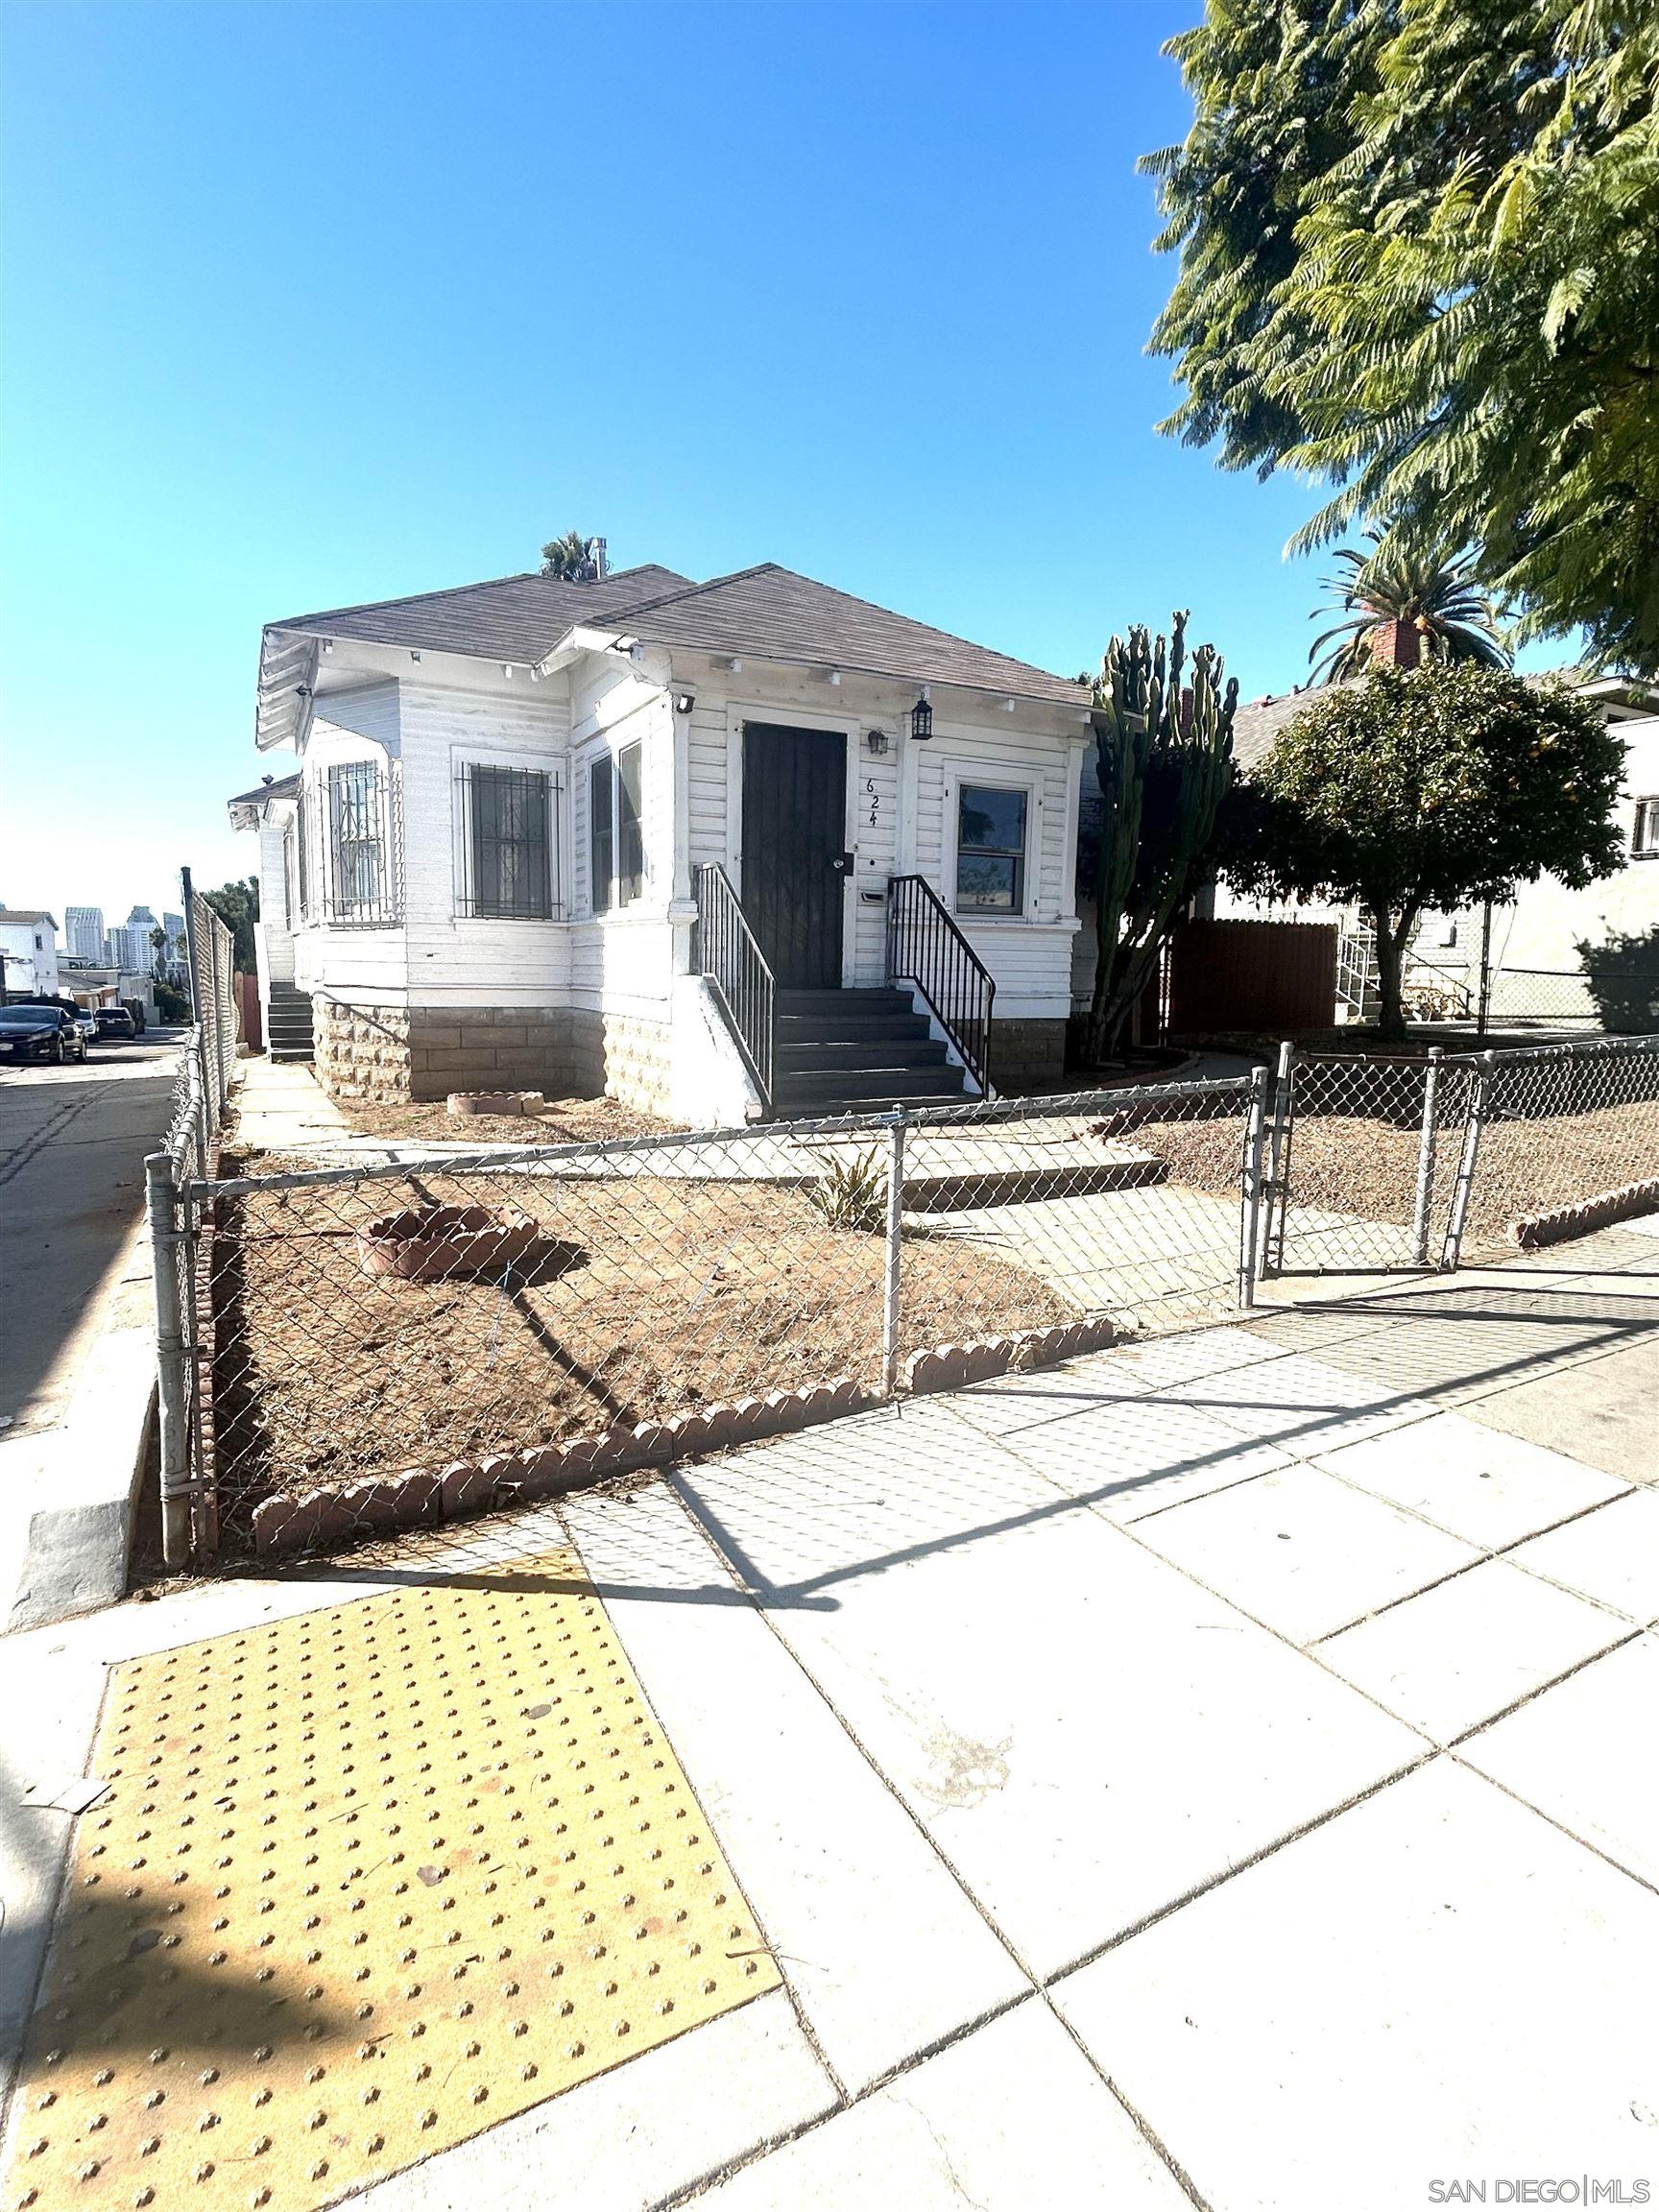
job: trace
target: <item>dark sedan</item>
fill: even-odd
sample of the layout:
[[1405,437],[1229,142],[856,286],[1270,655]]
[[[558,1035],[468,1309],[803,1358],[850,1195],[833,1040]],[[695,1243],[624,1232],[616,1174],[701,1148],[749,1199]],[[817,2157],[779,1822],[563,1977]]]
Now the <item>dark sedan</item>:
[[124,1006],[97,1008],[95,1016],[99,1040],[104,1042],[135,1040],[137,1033],[132,1014]]
[[68,1059],[85,1061],[89,1053],[73,1008],[63,1005],[27,1005],[0,1006],[0,1052],[17,1060],[45,1060],[60,1064]]

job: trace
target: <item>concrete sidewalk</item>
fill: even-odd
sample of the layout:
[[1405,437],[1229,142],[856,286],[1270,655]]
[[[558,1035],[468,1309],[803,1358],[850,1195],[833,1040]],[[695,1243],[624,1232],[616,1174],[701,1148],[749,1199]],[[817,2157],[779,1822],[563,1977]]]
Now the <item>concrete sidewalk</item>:
[[773,1989],[370,2187],[376,2207],[662,2205],[705,2195],[742,2206],[1036,2206],[1397,2208],[1433,2201],[1431,2185],[1519,2179],[1659,2180],[1659,2083],[1650,2009],[1659,1960],[1659,1224],[1647,1222],[1453,1282],[1406,1281],[865,1416],[533,1515],[494,1521],[311,1577],[218,1582],[10,1641],[0,1651],[17,1804],[1,2034],[29,2009],[74,1803],[109,1666],[204,1637],[234,1638],[262,1623],[414,1593],[427,1613],[496,1571],[572,1544],[782,1978]]

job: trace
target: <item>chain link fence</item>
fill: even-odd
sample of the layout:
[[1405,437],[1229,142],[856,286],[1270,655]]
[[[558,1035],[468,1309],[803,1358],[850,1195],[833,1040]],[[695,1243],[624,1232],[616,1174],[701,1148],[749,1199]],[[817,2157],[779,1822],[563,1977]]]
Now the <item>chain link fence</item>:
[[1438,1263],[1448,1235],[1463,1140],[1474,1095],[1473,1064],[1434,1050],[1425,1059],[1300,1054],[1286,1050],[1281,1056],[1268,1148],[1271,1195],[1263,1262],[1271,1274],[1385,1270]]
[[169,1559],[249,1550],[307,1500],[344,1502],[318,1542],[383,1525],[391,1493],[433,1515],[514,1493],[527,1472],[660,1463],[803,1419],[1065,1356],[1089,1345],[1215,1320],[1252,1302],[1259,1274],[1447,1265],[1546,1214],[1659,1178],[1659,1038],[1620,1044],[1387,1062],[1283,1052],[1274,1072],[685,1135],[530,1148],[432,1146],[330,1166],[266,1157],[255,1173],[214,1177],[204,1057],[189,1056],[173,1143],[153,1164]]
[[204,1473],[208,1461],[213,1401],[198,1371],[202,1328],[199,1220],[192,1194],[213,1171],[217,1138],[228,1105],[237,1043],[232,932],[205,900],[195,894],[184,872],[184,900],[192,1004],[196,1014],[176,1073],[170,1119],[162,1149],[144,1163],[156,1323],[163,1545],[170,1566],[204,1552],[211,1493]]
[[1417,1060],[1282,1052],[1268,1139],[1268,1203],[1262,1271],[1288,1274],[1456,1265],[1464,1251],[1539,1242],[1573,1226],[1551,1218],[1568,1211],[1609,1217],[1659,1176],[1659,1037],[1457,1054],[1434,1050]]

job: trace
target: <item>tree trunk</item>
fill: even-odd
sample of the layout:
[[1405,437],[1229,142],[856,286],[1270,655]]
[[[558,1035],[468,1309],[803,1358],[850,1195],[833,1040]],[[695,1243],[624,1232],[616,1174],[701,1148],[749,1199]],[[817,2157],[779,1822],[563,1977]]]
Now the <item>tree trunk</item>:
[[1381,1040],[1389,1044],[1405,1042],[1406,1028],[1403,1002],[1403,973],[1405,952],[1413,917],[1404,913],[1396,930],[1387,909],[1374,911],[1381,1002],[1378,1032]]

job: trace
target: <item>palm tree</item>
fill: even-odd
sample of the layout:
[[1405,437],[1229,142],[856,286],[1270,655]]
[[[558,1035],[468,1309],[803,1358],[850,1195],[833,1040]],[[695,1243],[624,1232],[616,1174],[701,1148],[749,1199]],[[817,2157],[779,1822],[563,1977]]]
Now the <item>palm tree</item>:
[[542,546],[542,575],[565,581],[587,582],[595,580],[596,568],[590,541],[580,532],[573,529]]
[[1396,548],[1383,553],[1383,532],[1372,527],[1365,532],[1371,550],[1338,549],[1334,557],[1346,573],[1322,579],[1328,597],[1324,612],[1340,612],[1344,618],[1318,637],[1310,653],[1316,682],[1330,684],[1351,680],[1380,659],[1409,669],[1425,660],[1474,661],[1489,666],[1508,667],[1513,655],[1500,629],[1503,614],[1473,580],[1474,556]]

